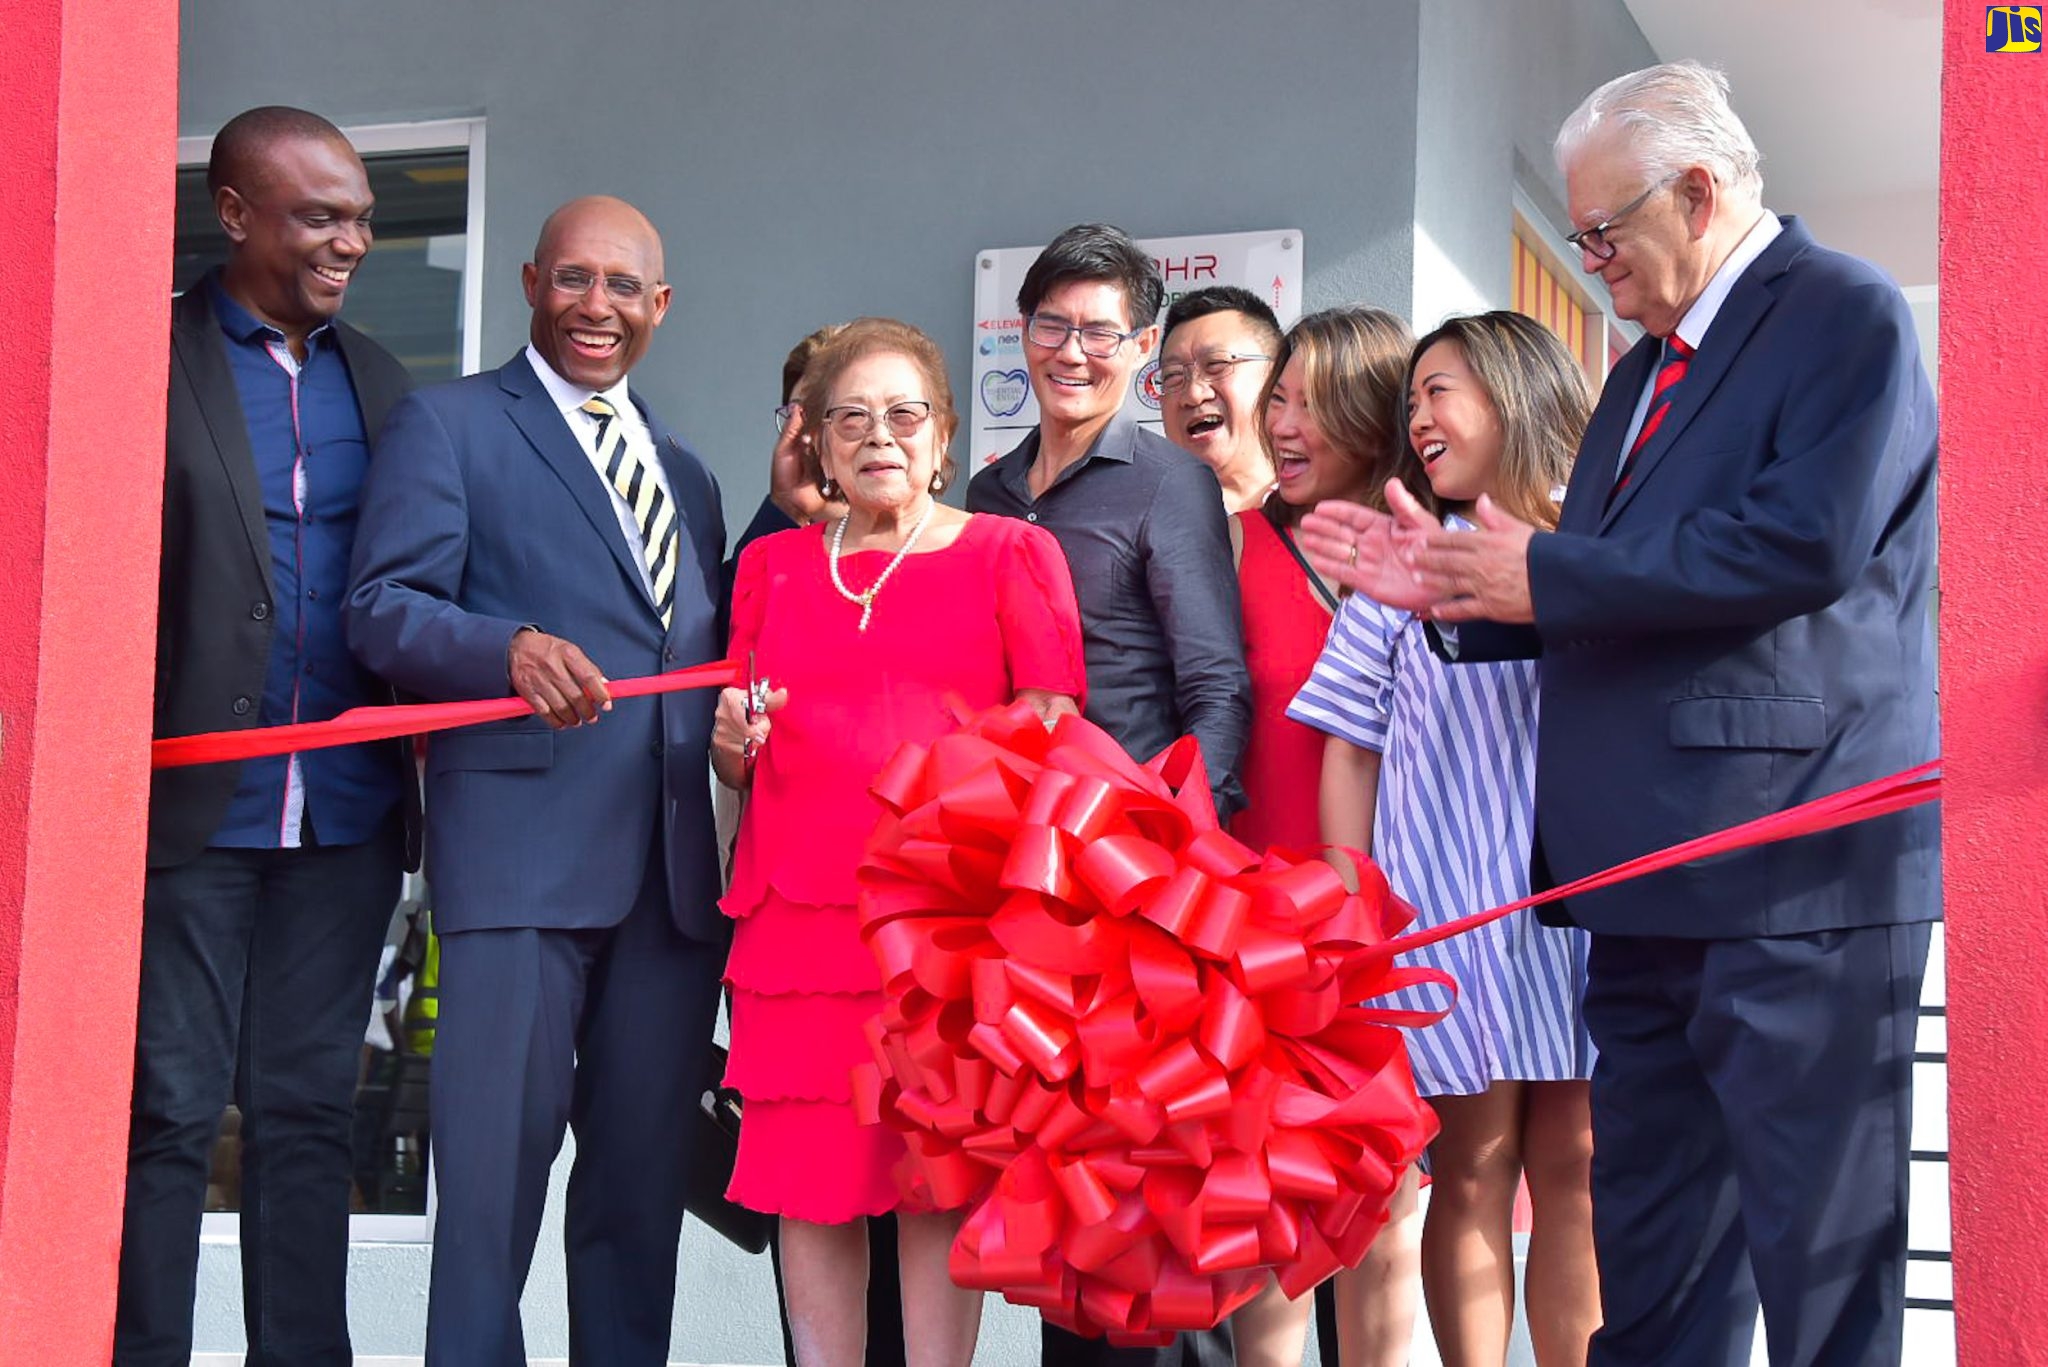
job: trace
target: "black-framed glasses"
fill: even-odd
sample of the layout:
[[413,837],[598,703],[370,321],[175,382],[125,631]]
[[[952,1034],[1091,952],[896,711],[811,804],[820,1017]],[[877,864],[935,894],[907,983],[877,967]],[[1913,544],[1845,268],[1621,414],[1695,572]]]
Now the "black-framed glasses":
[[549,273],[549,279],[554,289],[563,293],[581,297],[601,278],[606,295],[615,302],[626,303],[638,301],[650,287],[637,277],[618,275],[599,276],[591,271],[575,267],[555,267]]
[[1034,314],[1026,322],[1026,336],[1032,344],[1048,350],[1057,350],[1064,347],[1069,337],[1078,336],[1083,354],[1098,359],[1107,359],[1115,356],[1124,343],[1140,335],[1142,328],[1126,332],[1105,326],[1072,324],[1062,319]]
[[1273,358],[1269,355],[1258,353],[1219,352],[1200,358],[1191,363],[1162,365],[1155,374],[1154,381],[1160,393],[1169,395],[1181,392],[1198,374],[1213,388],[1221,385],[1237,365],[1255,361],[1270,362]]
[[775,429],[778,434],[785,432],[790,423],[800,410],[800,406],[792,402],[780,405],[773,410],[773,416]]
[[1638,209],[1655,193],[1671,184],[1679,177],[1675,174],[1655,182],[1618,211],[1596,225],[1567,234],[1563,238],[1568,245],[1603,262],[1612,259],[1616,253],[1616,248],[1607,238],[1607,234]]
[[824,420],[835,435],[845,441],[864,441],[879,422],[885,423],[892,437],[903,439],[915,434],[931,418],[932,406],[928,401],[907,400],[892,405],[881,413],[856,405],[840,405],[825,409]]

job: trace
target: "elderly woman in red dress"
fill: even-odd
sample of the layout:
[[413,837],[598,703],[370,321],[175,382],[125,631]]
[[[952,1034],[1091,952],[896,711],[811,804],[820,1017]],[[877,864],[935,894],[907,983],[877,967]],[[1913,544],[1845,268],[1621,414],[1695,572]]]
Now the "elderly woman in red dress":
[[859,1367],[865,1338],[866,1217],[897,1211],[907,1361],[915,1367],[962,1367],[972,1357],[982,1295],[952,1285],[945,1265],[958,1214],[906,1208],[896,1169],[905,1149],[897,1133],[856,1119],[849,1074],[868,1057],[862,1027],[883,1006],[878,969],[858,935],[855,872],[881,809],[868,790],[877,772],[903,742],[929,742],[952,728],[957,704],[975,710],[1026,699],[1047,718],[1074,708],[1085,687],[1080,626],[1070,577],[1059,544],[1042,529],[1014,519],[968,515],[937,500],[954,473],[947,449],[957,423],[942,353],[922,331],[888,319],[860,319],[829,341],[809,363],[799,397],[820,492],[847,505],[846,516],[760,539],[741,556],[734,593],[732,651],[775,685],[765,713],[749,716],[743,690],[725,690],[712,742],[719,780],[748,794],[725,911],[737,921],[727,976],[733,998],[728,1082],[745,1096],[745,1117],[730,1199],[780,1217],[786,1296],[801,1367]]

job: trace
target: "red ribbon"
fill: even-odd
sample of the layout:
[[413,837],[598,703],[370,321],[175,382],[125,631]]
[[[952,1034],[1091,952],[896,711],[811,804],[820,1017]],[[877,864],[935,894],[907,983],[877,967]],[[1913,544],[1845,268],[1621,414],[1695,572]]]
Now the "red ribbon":
[[[483,700],[352,708],[329,720],[159,739],[151,743],[151,766],[157,768],[241,760],[398,737],[531,715],[531,707],[517,696]],[[609,682],[608,689],[614,699],[731,685],[741,676],[737,662],[720,660],[652,676]]]
[[1140,768],[1102,730],[1069,716],[1049,735],[1028,706],[988,713],[929,746],[905,745],[875,783],[885,814],[860,873],[862,932],[881,966],[888,1005],[869,1030],[875,1061],[855,1079],[858,1106],[908,1132],[912,1199],[941,1208],[969,1207],[949,1267],[959,1285],[998,1291],[1069,1328],[1124,1343],[1163,1342],[1178,1330],[1209,1326],[1259,1293],[1270,1270],[1292,1296],[1364,1256],[1398,1181],[1435,1132],[1434,1116],[1416,1096],[1398,1023],[1441,1017],[1357,1005],[1408,984],[1450,981],[1436,970],[1394,967],[1373,951],[1414,916],[1369,865],[1364,891],[1350,895],[1326,862],[1307,854],[1255,853],[1219,828],[1196,747],[1187,740]]

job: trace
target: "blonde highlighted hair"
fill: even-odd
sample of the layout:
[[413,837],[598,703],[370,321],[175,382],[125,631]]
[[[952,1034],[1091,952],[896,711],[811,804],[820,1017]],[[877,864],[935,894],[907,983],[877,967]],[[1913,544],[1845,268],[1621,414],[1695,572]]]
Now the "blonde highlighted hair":
[[[1383,485],[1400,470],[1407,448],[1403,410],[1406,361],[1412,336],[1405,321],[1390,312],[1361,304],[1319,311],[1302,317],[1284,334],[1258,405],[1258,431],[1269,465],[1277,464],[1266,418],[1272,395],[1291,359],[1300,358],[1298,400],[1305,405],[1325,440],[1359,468],[1364,489],[1363,501],[1385,511]],[[1289,524],[1308,511],[1282,505],[1274,509]]]

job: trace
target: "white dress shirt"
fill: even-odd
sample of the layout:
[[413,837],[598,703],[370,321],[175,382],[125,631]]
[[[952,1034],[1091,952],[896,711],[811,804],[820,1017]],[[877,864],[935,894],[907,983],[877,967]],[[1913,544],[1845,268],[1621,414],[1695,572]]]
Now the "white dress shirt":
[[[597,455],[598,418],[580,407],[594,395],[604,397],[616,411],[627,449],[641,461],[673,509],[674,493],[644,420],[630,397],[626,377],[606,391],[594,391],[577,386],[560,377],[529,342],[524,354],[588,458],[600,484],[611,500],[627,546],[635,552],[633,559],[651,599],[654,592],[638,521],[630,504],[611,484]],[[675,515],[680,529],[681,516],[679,508]]]
[[[1783,230],[1777,214],[1765,209],[1757,222],[1737,244],[1678,324],[1674,334],[1696,351],[1740,276]],[[1616,459],[1617,475],[1650,411],[1657,378],[1662,366],[1661,361],[1651,369]]]

